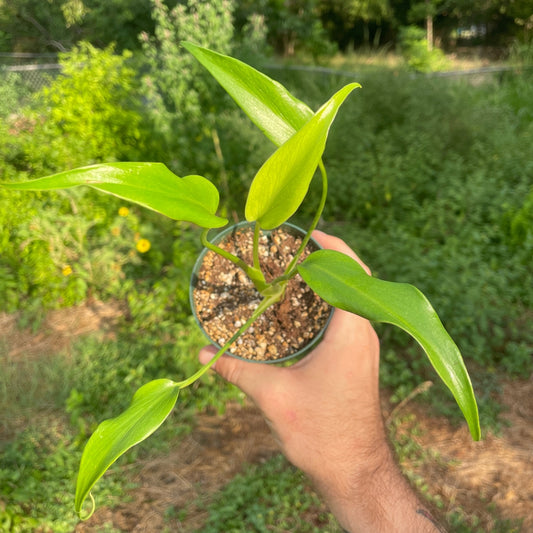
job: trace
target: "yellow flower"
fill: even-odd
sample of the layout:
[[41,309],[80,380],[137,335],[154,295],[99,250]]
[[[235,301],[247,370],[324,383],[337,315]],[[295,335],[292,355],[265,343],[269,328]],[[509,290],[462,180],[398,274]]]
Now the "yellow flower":
[[67,276],[71,275],[73,271],[70,265],[65,265],[62,270],[62,274],[65,276]]
[[127,207],[123,206],[124,207],[120,207],[118,211],[119,216],[126,217],[127,217],[129,213],[129,209]]
[[136,244],[136,248],[139,253],[144,253],[148,251],[150,249],[151,245],[150,241],[147,239],[142,238],[138,240]]
[[113,236],[119,236],[120,234],[120,228],[115,226],[116,227],[111,228],[111,232]]

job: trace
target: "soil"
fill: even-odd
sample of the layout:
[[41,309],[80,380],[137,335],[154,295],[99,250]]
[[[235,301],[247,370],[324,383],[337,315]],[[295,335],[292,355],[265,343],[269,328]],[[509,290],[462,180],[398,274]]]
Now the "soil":
[[[382,405],[385,419],[395,426],[395,435],[407,434],[422,447],[423,456],[416,454],[402,461],[402,468],[422,480],[429,493],[442,497],[442,513],[456,511],[468,517],[478,517],[475,531],[494,532],[495,518],[514,520],[523,518],[521,532],[526,533],[533,531],[533,376],[526,380],[504,380],[501,401],[505,410],[501,434],[488,433],[477,443],[472,441],[465,425],[456,428],[446,419],[431,415],[423,405],[413,401],[394,409],[389,405],[387,392],[383,391]],[[169,453],[143,461],[135,477],[138,487],[131,491],[131,500],[113,509],[107,508],[100,500],[98,509],[90,520],[77,526],[76,532],[98,532],[110,525],[123,531],[131,532],[156,533],[164,530],[189,532],[198,531],[206,517],[205,511],[194,505],[195,500],[206,501],[241,470],[244,464],[262,462],[278,452],[276,444],[259,412],[253,405],[229,405],[225,415],[205,413],[198,415],[196,428]],[[57,352],[57,346],[68,346],[72,340],[71,324],[82,324],[80,332],[96,331],[117,316],[117,307],[100,304],[91,308],[79,307],[55,312],[46,322],[46,330],[36,333],[17,330],[12,316],[0,315],[0,344],[4,344],[13,360]],[[313,512],[320,513],[324,509],[308,509],[308,522],[313,523]],[[177,512],[187,509],[186,519],[178,520]],[[497,532],[511,531],[498,526]],[[169,510],[174,510],[173,518],[169,519]]]
[[[282,300],[267,310],[229,349],[230,353],[243,358],[261,361],[278,361],[308,347],[320,334],[330,317],[332,308],[313,292],[297,273],[288,283]],[[243,270],[227,259],[208,250],[199,269],[193,295],[194,308],[205,332],[212,341],[222,347],[250,317],[261,301],[261,296]],[[259,252],[260,263],[267,282],[281,276],[292,260],[302,241],[300,237],[279,228],[260,237]],[[252,264],[253,230],[247,227],[237,229],[217,245],[241,258],[248,264]],[[311,241],[302,255],[301,261],[317,248]]]

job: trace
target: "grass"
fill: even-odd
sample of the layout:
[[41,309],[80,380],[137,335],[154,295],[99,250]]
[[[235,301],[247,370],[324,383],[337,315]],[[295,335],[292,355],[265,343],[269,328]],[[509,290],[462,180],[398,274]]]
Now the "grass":
[[[94,336],[84,338],[75,343],[69,357],[60,353],[48,360],[36,360],[22,366],[32,394],[26,397],[14,395],[9,411],[4,403],[1,412],[24,413],[24,419],[17,425],[26,427],[2,443],[0,458],[0,523],[3,531],[33,531],[38,528],[59,533],[72,530],[77,520],[72,511],[73,483],[86,434],[95,421],[112,414],[120,403],[128,401],[128,394],[119,387],[109,388],[111,378],[119,383],[139,372],[143,380],[148,378],[151,358],[145,359],[146,367],[140,372],[138,353],[146,353],[146,344],[155,345],[153,359],[161,363],[160,371],[171,371],[163,348],[157,347],[154,339],[143,342],[133,338],[129,344],[122,338],[107,340]],[[281,455],[262,463],[248,465],[218,492],[204,494],[187,508],[166,508],[166,531],[178,530],[178,524],[186,524],[190,512],[205,515],[204,525],[194,531],[258,531],[297,532],[341,531],[334,519],[302,474],[291,466]],[[180,407],[158,434],[125,458],[100,482],[95,495],[99,503],[111,508],[118,503],[127,504],[128,490],[135,489],[134,478],[140,466],[169,453],[169,446],[178,447],[182,434],[193,429],[198,395],[201,409],[209,405],[217,409],[236,394],[219,380],[214,380],[182,400]],[[406,475],[428,501],[443,510],[445,502],[435,486],[424,475],[425,465],[447,469],[445,460],[418,444],[420,429],[415,418],[401,415],[393,417],[390,427],[397,453]],[[495,508],[482,513],[455,505],[444,514],[453,531],[476,533],[483,531],[489,517],[493,532],[518,532],[519,520],[500,519]],[[194,354],[202,340],[194,330],[177,328],[183,337],[173,340],[179,347]],[[12,386],[20,387],[14,381],[17,371],[13,370],[0,378],[4,401],[8,401]],[[52,360],[56,362],[48,368],[48,388],[38,391],[43,369]],[[118,531],[109,523],[100,525],[98,531]],[[67,401],[70,420],[65,408],[66,390],[77,390]],[[108,377],[109,366],[115,367],[115,372]]]
[[[187,368],[196,364],[196,353],[205,342],[193,323],[185,326],[178,324],[172,332],[166,331],[167,342],[145,332],[135,337],[131,331],[118,330],[117,339],[104,339],[100,334],[81,338],[71,346],[70,352],[25,359],[23,355],[15,359],[8,356],[6,345],[1,353],[0,364],[3,370],[0,376],[0,408],[2,424],[0,428],[0,523],[2,531],[32,531],[38,526],[55,533],[70,532],[77,520],[73,510],[74,483],[83,446],[88,435],[102,419],[114,416],[127,406],[135,390],[146,381],[164,376],[173,376],[178,379]],[[195,393],[185,390],[170,421],[164,425],[156,438],[149,440],[120,461],[119,466],[154,453],[168,452],[168,442],[190,431],[197,409],[210,408],[222,411],[226,402],[241,398],[241,392],[209,374]],[[98,483],[98,499],[110,506],[125,499],[125,491],[132,486],[131,481],[110,474]]]
[[[458,497],[450,494],[446,472],[458,465],[452,461],[447,460],[434,449],[421,446],[418,439],[424,431],[416,415],[399,413],[390,420],[388,424],[390,437],[403,472],[410,483],[431,509],[433,513],[449,531],[464,533],[519,533],[523,519],[518,516],[512,519],[502,518],[496,506],[484,500],[477,489],[475,494],[463,494]],[[470,507],[460,505],[462,499],[469,499]],[[458,486],[453,489],[464,492],[466,487]]]
[[199,533],[217,533],[221,531],[230,533],[245,532],[265,533],[270,531],[281,532],[291,531],[315,533],[326,531],[334,533],[342,530],[302,474],[289,464],[283,456],[278,455],[260,465],[248,465],[208,502],[202,503],[208,515],[205,525],[199,529]]

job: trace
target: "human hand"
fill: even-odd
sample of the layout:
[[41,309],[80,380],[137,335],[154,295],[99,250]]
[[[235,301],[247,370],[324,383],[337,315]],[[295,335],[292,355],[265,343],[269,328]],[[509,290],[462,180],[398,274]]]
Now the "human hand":
[[[411,503],[409,507],[416,507],[418,501],[399,473],[387,443],[379,399],[379,340],[369,321],[351,313],[336,309],[321,343],[307,356],[292,366],[282,367],[255,364],[224,355],[212,366],[217,373],[243,390],[259,407],[286,457],[312,479],[343,526],[353,531],[436,531],[424,522],[419,530],[408,515],[404,524],[413,529],[395,529],[405,512],[389,514],[392,507],[385,509],[388,491],[395,491],[406,496],[403,500],[392,499]],[[323,248],[336,250],[357,259],[370,276],[370,270],[342,240],[315,230],[313,237]],[[205,365],[217,351],[211,345],[200,352],[200,361]]]
[[[335,310],[323,340],[314,351],[293,366],[283,367],[253,364],[225,355],[215,363],[214,368],[220,375],[243,390],[258,405],[272,429],[284,453],[290,461],[305,472],[320,486],[329,486],[332,478],[339,480],[339,471],[348,472],[359,469],[358,461],[363,469],[369,464],[368,457],[377,454],[385,443],[379,400],[378,378],[379,372],[379,342],[373,329],[367,320],[342,310]],[[341,251],[360,261],[352,250],[341,240],[317,231],[312,235],[322,247]],[[200,358],[202,364],[214,355],[214,348],[208,347],[201,351]]]

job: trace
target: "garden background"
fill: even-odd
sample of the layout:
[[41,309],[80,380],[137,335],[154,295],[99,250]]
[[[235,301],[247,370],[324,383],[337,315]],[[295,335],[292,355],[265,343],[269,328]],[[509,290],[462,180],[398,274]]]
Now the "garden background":
[[[381,376],[384,414],[404,472],[455,532],[532,530],[533,346],[533,8],[530,2],[401,2],[345,0],[166,2],[159,0],[0,2],[0,167],[0,181],[34,178],[78,166],[118,160],[161,161],[180,176],[198,173],[211,179],[221,191],[224,214],[240,221],[248,184],[273,148],[178,43],[186,39],[245,60],[279,81],[315,109],[347,81],[359,81],[363,86],[345,104],[332,129],[325,155],[331,186],[321,229],[343,237],[381,278],[415,284],[428,296],[464,355],[478,397],[485,440],[472,444],[451,397],[437,382],[421,350],[402,332],[383,326]],[[183,378],[197,367],[197,351],[205,342],[189,317],[188,283],[199,245],[199,230],[84,188],[51,193],[0,192],[0,531],[341,531],[304,478],[279,455],[259,415],[238,390],[210,374],[192,391],[183,391],[177,408],[157,434],[120,461],[95,489],[98,511],[88,523],[78,524],[73,509],[74,480],[83,446],[98,422],[124,410],[138,386],[157,377]],[[299,217],[302,224],[309,220],[319,192],[312,187]]]

